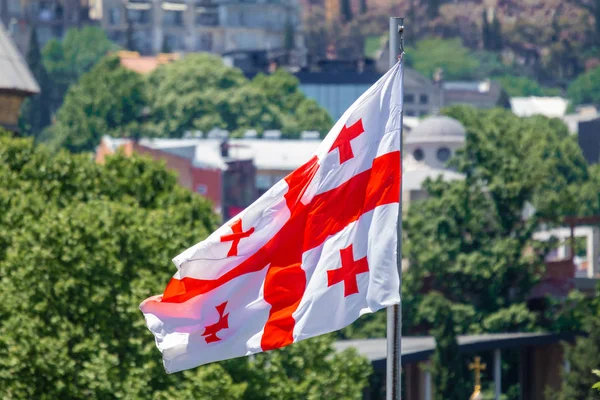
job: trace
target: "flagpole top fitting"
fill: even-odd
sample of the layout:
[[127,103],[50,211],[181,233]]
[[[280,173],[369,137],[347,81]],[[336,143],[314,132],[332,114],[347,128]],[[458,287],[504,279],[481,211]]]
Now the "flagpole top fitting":
[[400,53],[398,57],[399,60],[402,60],[403,56],[405,52],[404,47],[404,28],[403,19],[401,20],[402,22],[398,25],[399,43],[399,47]]

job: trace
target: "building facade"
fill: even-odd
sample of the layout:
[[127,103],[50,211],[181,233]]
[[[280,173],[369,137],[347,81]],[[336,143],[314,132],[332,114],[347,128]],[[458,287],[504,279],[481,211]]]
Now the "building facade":
[[[321,106],[327,110],[331,117],[335,120],[339,119],[347,108],[351,105],[371,86],[383,75],[373,67],[365,66],[358,62],[336,61],[322,61],[316,68],[309,70],[302,70],[295,74],[300,83],[299,88],[306,96],[315,100]],[[429,80],[414,70],[405,67],[404,72],[404,116],[411,117],[421,117],[439,112],[441,98],[437,87]]]
[[197,52],[202,51],[222,54],[229,51],[240,50],[270,50],[287,48],[297,52],[304,52],[304,47],[300,13],[300,9],[296,0],[137,0],[130,1],[116,0],[102,0],[102,9],[101,24],[110,39],[124,47],[145,54],[153,54],[171,52]]
[[42,48],[49,39],[61,39],[69,28],[82,26],[92,23],[89,16],[90,4],[93,0],[32,0],[28,1],[18,0],[0,0],[0,19],[4,24],[21,53],[26,54],[32,27],[36,27],[39,44]]

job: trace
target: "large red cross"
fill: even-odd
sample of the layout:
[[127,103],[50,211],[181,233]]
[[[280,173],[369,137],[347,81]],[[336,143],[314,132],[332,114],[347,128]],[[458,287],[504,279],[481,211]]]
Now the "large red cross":
[[221,242],[225,242],[232,241],[232,245],[228,252],[227,256],[229,257],[238,255],[238,246],[242,238],[249,237],[254,231],[254,227],[251,227],[248,231],[243,231],[242,226],[242,219],[237,219],[231,224],[232,232],[231,234],[224,235],[220,237]]
[[364,129],[362,123],[362,119],[360,119],[349,127],[344,126],[336,138],[329,152],[333,151],[334,149],[338,149],[340,161],[340,164],[342,164],[350,159],[354,157],[350,141],[354,139],[363,133]]
[[344,288],[344,297],[346,297],[359,292],[357,281],[357,275],[369,271],[368,261],[366,256],[358,260],[354,260],[353,245],[351,244],[347,247],[340,250],[341,260],[341,267],[336,269],[327,271],[328,287],[330,287],[338,283],[343,282]]
[[228,319],[229,313],[223,315],[227,304],[227,301],[215,307],[219,315],[219,319],[216,323],[206,326],[204,333],[200,336],[205,336],[206,343],[211,343],[223,340],[217,336],[217,333],[224,329],[229,328]]
[[315,156],[308,162],[285,178],[289,188],[284,197],[291,216],[282,228],[261,248],[237,266],[215,279],[207,280],[188,277],[174,278],[168,284],[161,301],[173,303],[182,303],[192,298],[209,292],[241,276],[268,268],[264,284],[264,300],[271,305],[269,318],[265,325],[261,341],[261,348],[266,351],[293,343],[293,331],[295,323],[293,316],[302,299],[306,286],[306,275],[301,266],[303,252],[319,246],[329,237],[339,232],[362,215],[381,205],[399,203],[400,161],[400,152],[396,151],[374,158],[371,169],[357,174],[336,188],[314,196],[308,205],[300,201],[320,166]]

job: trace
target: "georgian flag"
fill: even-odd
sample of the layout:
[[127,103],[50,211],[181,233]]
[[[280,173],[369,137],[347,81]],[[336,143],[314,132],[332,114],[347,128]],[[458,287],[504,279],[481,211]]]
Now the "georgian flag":
[[399,62],[353,104],[331,130],[310,160],[274,186],[254,203],[207,238],[174,258],[177,271],[162,294],[145,300],[140,308],[162,354],[166,372],[172,373],[212,362],[284,347],[294,342],[343,328],[362,315],[399,303],[399,278],[397,270],[397,222],[399,210],[401,167],[400,141],[402,102],[402,66]]

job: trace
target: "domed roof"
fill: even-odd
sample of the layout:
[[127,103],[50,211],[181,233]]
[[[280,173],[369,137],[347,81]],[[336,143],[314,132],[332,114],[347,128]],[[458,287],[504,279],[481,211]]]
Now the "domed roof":
[[410,132],[405,139],[405,143],[438,142],[464,142],[466,131],[462,124],[458,121],[452,118],[445,116],[433,116],[425,119]]

